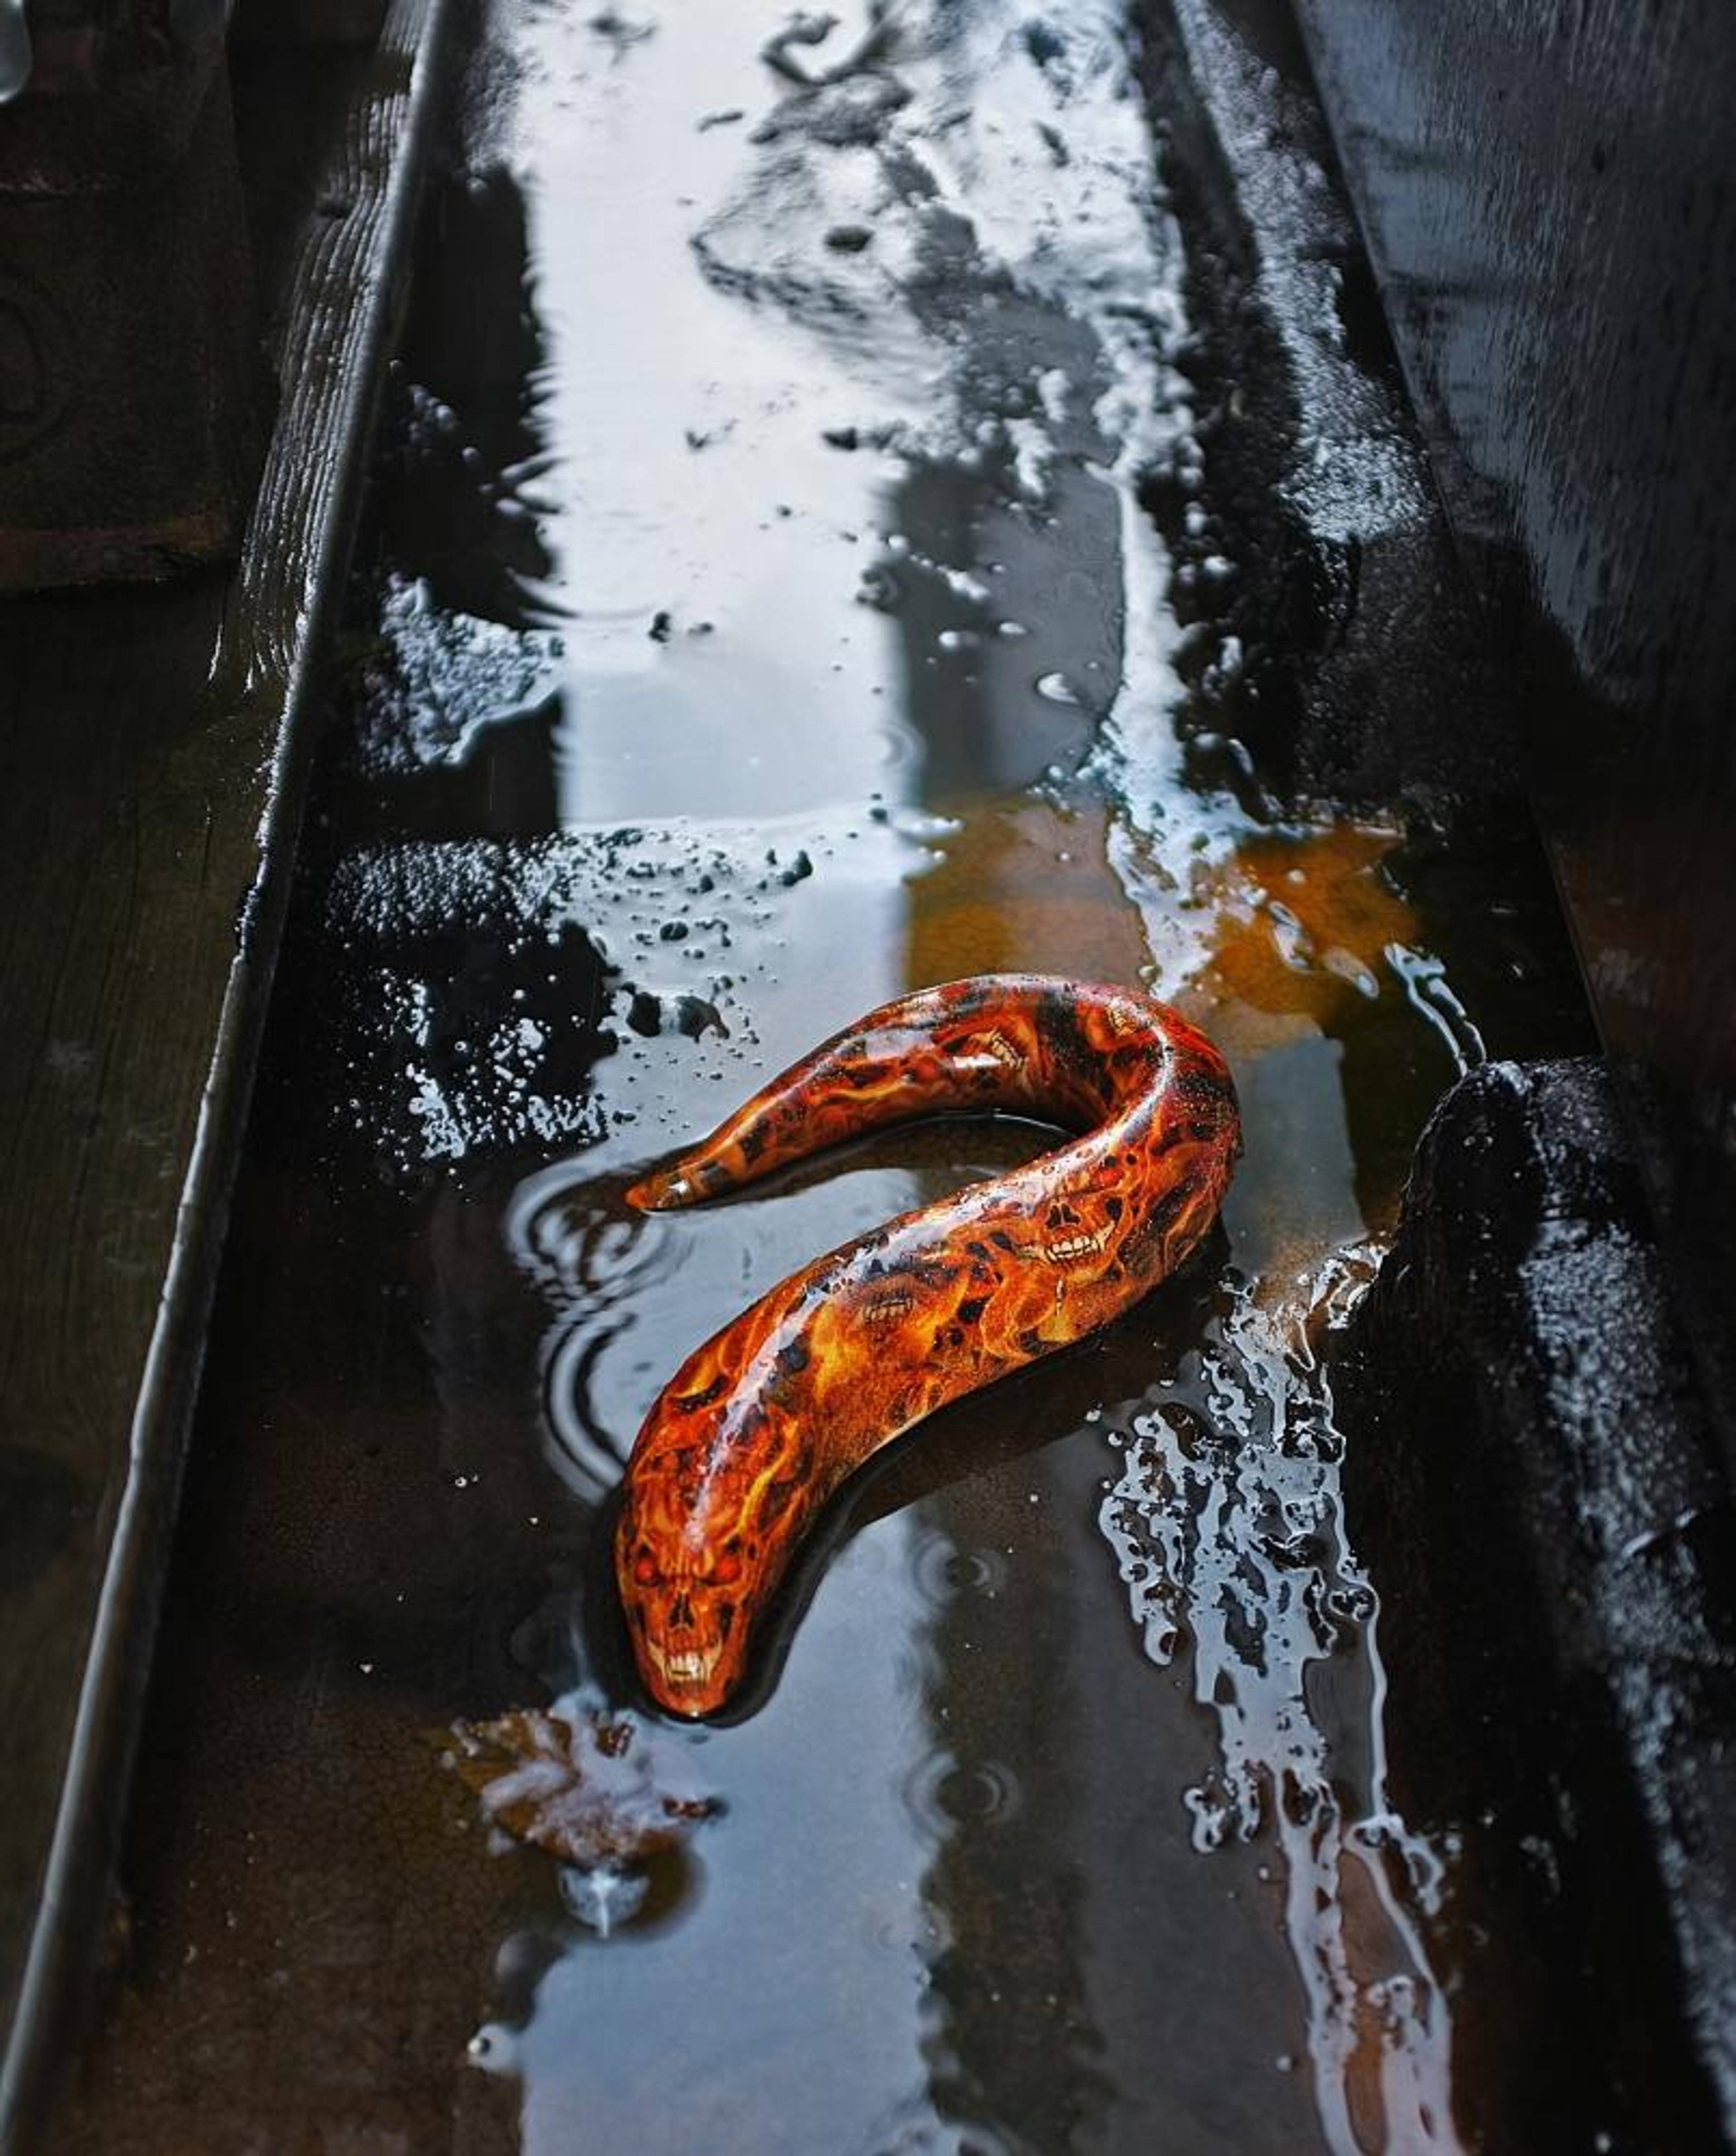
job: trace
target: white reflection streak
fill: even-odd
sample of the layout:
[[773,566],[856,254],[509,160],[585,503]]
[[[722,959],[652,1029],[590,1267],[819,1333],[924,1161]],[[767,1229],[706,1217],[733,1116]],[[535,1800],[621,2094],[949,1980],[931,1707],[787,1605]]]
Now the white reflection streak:
[[[1194,1697],[1217,1718],[1220,1768],[1184,1796],[1203,1852],[1272,1826],[1286,1866],[1286,1933],[1304,1993],[1318,2115],[1328,2146],[1348,2156],[1370,2145],[1452,2148],[1448,2016],[1423,1940],[1388,1867],[1396,1859],[1414,1904],[1431,1907],[1441,1878],[1436,1853],[1406,1829],[1388,1800],[1381,1722],[1385,1684],[1372,1631],[1373,1595],[1345,1538],[1330,1392],[1307,1337],[1311,1322],[1341,1322],[1369,1276],[1374,1253],[1358,1245],[1327,1260],[1307,1305],[1264,1308],[1244,1289],[1214,1343],[1185,1362],[1172,1400],[1133,1419],[1121,1472],[1099,1514],[1153,1661],[1166,1665],[1184,1629],[1194,1639]],[[1307,1667],[1347,1648],[1347,1635],[1368,1661],[1371,1763],[1360,1816],[1348,1820],[1341,1798],[1345,1771],[1308,1704]]]
[[1387,944],[1384,956],[1403,985],[1409,1004],[1438,1033],[1452,1060],[1456,1075],[1461,1076],[1488,1059],[1482,1035],[1446,979],[1445,965],[1440,958],[1395,942]]

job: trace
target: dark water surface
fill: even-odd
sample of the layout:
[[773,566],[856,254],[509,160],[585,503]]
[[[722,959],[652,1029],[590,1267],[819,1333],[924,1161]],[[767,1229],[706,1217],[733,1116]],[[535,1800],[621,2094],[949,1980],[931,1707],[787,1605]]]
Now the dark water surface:
[[[477,43],[451,171],[437,187],[336,701],[341,712],[281,988],[208,1378],[129,1856],[132,1950],[54,2146],[105,2151],[733,2150],[768,2155],[1452,2147],[1454,2026],[1501,2004],[1442,1994],[1437,1946],[1454,1922],[1452,1842],[1410,1830],[1388,1794],[1377,1596],[1345,1537],[1326,1343],[1376,1265],[1416,1131],[1451,1076],[1483,1055],[1582,1045],[1575,994],[1526,834],[1276,812],[1216,706],[1242,661],[1194,593],[1181,629],[1140,481],[1203,493],[1174,228],[1115,6],[912,0],[865,55],[860,21],[762,56],[783,9],[672,0],[654,15],[501,2]],[[1188,1272],[1100,1338],[939,1418],[853,1488],[804,1573],[746,1710],[713,1728],[665,1722],[634,1691],[608,1572],[610,1491],[650,1399],[696,1342],[808,1256],[1043,1142],[1012,1123],[907,1132],[701,1214],[634,1217],[625,1183],[827,1032],[905,987],[999,967],[1148,981],[1211,1028],[1237,1071],[1247,1149],[1220,1235]],[[645,1787],[715,1799],[713,1814],[646,1861],[561,1861],[500,1830],[455,1764],[456,1718],[621,1710]]]

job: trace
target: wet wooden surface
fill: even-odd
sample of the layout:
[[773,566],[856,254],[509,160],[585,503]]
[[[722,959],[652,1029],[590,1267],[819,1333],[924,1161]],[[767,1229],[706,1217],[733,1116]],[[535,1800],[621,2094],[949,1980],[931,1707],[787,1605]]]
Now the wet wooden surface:
[[396,0],[375,49],[274,51],[239,66],[236,94],[267,339],[280,384],[276,427],[241,568],[171,588],[18,599],[0,608],[0,1202],[8,1228],[0,1255],[0,2013],[10,2031],[0,2106],[0,2141],[27,2116],[33,2065],[53,2009],[86,1962],[102,1912],[179,1486],[184,1439],[293,855],[315,720],[311,672],[352,522],[355,474],[393,319],[419,151],[433,111],[442,0]]

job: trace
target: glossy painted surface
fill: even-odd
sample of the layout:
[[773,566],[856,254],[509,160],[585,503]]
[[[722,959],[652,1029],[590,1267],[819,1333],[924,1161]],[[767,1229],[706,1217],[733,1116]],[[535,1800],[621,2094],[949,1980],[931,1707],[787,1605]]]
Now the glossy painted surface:
[[1174,1012],[1128,991],[1021,975],[989,975],[920,992],[868,1014],[766,1086],[702,1143],[626,1193],[639,1210],[660,1211],[742,1187],[825,1147],[881,1127],[948,1111],[1000,1111],[1082,1128],[1085,1134],[1016,1170],[872,1229],[784,1280],[687,1358],[655,1403],[629,1460],[616,1539],[617,1575],[642,1678],[660,1706],[695,1716],[722,1707],[742,1677],[758,1621],[824,1505],[868,1458],[939,1409],[1088,1335],[1129,1308],[1189,1256],[1215,1219],[1240,1146],[1240,1122],[1229,1070],[1210,1042]]

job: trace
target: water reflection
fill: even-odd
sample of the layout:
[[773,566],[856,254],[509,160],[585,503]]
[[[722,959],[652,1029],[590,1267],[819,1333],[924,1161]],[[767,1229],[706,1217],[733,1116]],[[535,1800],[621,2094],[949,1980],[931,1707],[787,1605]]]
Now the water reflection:
[[[841,2122],[873,2119],[886,2092],[919,2079],[919,1992],[907,1942],[922,1930],[914,1892],[922,1853],[891,1764],[905,1755],[923,1609],[901,1589],[903,1529],[889,1522],[875,1541],[855,1544],[824,1580],[783,1671],[775,1707],[727,1733],[727,1816],[706,1837],[706,1890],[671,1931],[646,1938],[629,1926],[603,1972],[590,1955],[568,1953],[546,1969],[517,2046],[527,2148],[567,2148],[578,2118],[601,2140],[673,2152],[702,2144],[796,2153],[837,2145]],[[824,2061],[823,2072],[791,2073],[789,2061]]]
[[[1020,506],[1011,465],[1003,457],[975,467],[923,459],[888,496],[885,515],[895,540],[871,569],[881,609],[896,622],[898,700],[921,745],[908,773],[919,799],[941,810],[977,798],[996,787],[1014,789],[1071,777],[1084,757],[1121,675],[1117,511],[1112,490],[1086,471],[1060,475],[1039,518]],[[1044,693],[1042,685],[1062,671],[1080,687],[1064,702]]]
[[985,2148],[1078,2147],[1105,2111],[1101,2038],[1088,2001],[1086,1969],[1092,1948],[1073,1835],[1094,1763],[1080,1731],[1071,1629],[1063,1620],[1067,1543],[1045,1536],[1033,1548],[1029,1505],[1003,1487],[991,1507],[971,1499],[922,1508],[937,1522],[964,1515],[981,1543],[960,1546],[937,1523],[917,1575],[930,1588],[932,1661],[923,1697],[931,1748],[907,1780],[907,1798],[932,1848],[922,1890],[937,1936],[929,1953],[922,2107]]
[[[542,315],[537,303],[528,210],[521,179],[505,163],[486,157],[436,176],[424,221],[423,259],[413,287],[404,344],[414,355],[414,372],[397,375],[399,425],[386,439],[377,539],[379,554],[403,579],[424,582],[439,613],[525,629],[537,626],[537,593],[553,568],[540,521],[547,506],[543,486],[549,468],[550,375]],[[451,263],[463,264],[461,276],[441,274]]]
[[634,1353],[633,1337],[652,1296],[666,1291],[684,1255],[678,1243],[655,1235],[651,1223],[624,1205],[625,1177],[574,1184],[568,1173],[533,1177],[516,1193],[506,1224],[509,1248],[557,1309],[569,1315],[547,1336],[543,1357],[542,1396],[552,1459],[564,1481],[587,1503],[598,1506],[619,1484],[636,1426],[633,1416],[648,1391],[661,1385],[655,1351]]
[[[1312,2130],[1347,2148],[1375,2117],[1367,2029],[1379,2007],[1393,2131],[1447,2133],[1441,2003],[1394,1892],[1353,1890],[1353,1758],[1378,1750],[1369,1591],[1341,1537],[1331,1420],[1298,1309],[1367,1276],[1361,1240],[1390,1205],[1401,1144],[1356,1142],[1370,1091],[1389,1100],[1394,1037],[1461,1054],[1475,1034],[1380,865],[1396,831],[1265,834],[1247,797],[1185,789],[1171,718],[1179,691],[1161,552],[1137,495],[1154,461],[1187,478],[1198,455],[1168,358],[1177,255],[1112,10],[1035,26],[987,4],[900,20],[872,64],[768,105],[747,37],[677,13],[608,70],[577,27],[539,28],[523,123],[537,147],[538,292],[558,357],[553,429],[564,475],[544,603],[566,613],[561,804],[573,847],[614,819],[681,820],[720,855],[732,949],[767,948],[771,921],[733,912],[751,859],[750,819],[829,801],[942,812],[917,861],[871,850],[850,927],[829,865],[790,905],[788,953],[753,978],[708,983],[725,1024],[751,1022],[753,1075],[906,984],[1002,964],[1156,978],[1208,1014],[1244,1064],[1250,1140],[1228,1291],[1188,1287],[1081,1357],[946,1418],[856,1492],[799,1585],[746,1718],[706,1735],[728,1786],[706,1906],[660,1941],[640,2007],[683,1996],[682,2070],[752,2146],[819,2147],[876,2118],[864,2148],[1096,2146],[1189,2119],[1203,2140],[1281,2148]],[[703,1127],[752,1081],[704,1039],[627,1048],[593,1076],[598,1140],[582,1163],[538,1171],[510,1210],[509,1243],[554,1308],[543,1373],[552,1456],[575,1499],[603,1505],[645,1406],[681,1355],[782,1273],[911,1201],[903,1171],[819,1172],[709,1215],[626,1225],[614,1167],[659,1148],[659,1132],[614,1125],[629,1084],[650,1090],[669,1137]],[[621,2124],[684,2145],[581,1957],[548,1964],[517,2047],[532,2146],[613,2072]],[[746,2093],[731,2048],[787,2061],[811,2010],[842,1984],[872,1996],[878,2061],[824,2044],[830,2100],[775,2121]],[[780,1893],[804,1881],[803,1923],[773,1945],[745,1905],[781,1820]],[[724,1933],[727,1902],[760,1986],[758,2018],[695,1980]],[[678,195],[657,167],[673,129],[738,106],[758,125],[706,126]],[[1121,1593],[1151,1660],[1192,1671],[1192,1697],[1106,1646]],[[1223,1970],[1184,1991],[1214,2035],[1190,2047],[1174,1976],[1203,1936]],[[1257,1999],[1264,2069],[1226,2088],[1235,2013]],[[569,1681],[614,1681],[604,1644],[578,1624]],[[1236,1895],[1280,1921],[1288,1972],[1234,1911]],[[858,1763],[841,1812],[821,1794],[834,1753]],[[611,214],[554,230],[552,204],[603,199]],[[863,1905],[901,1983],[845,1913]],[[875,1614],[865,1637],[838,1621],[855,1601]],[[1154,2080],[1154,2033],[1180,2043]]]
[[1201,1347],[1183,1356],[1157,1407],[1136,1410],[1112,1437],[1122,1462],[1100,1514],[1152,1661],[1167,1667],[1188,1642],[1194,1697],[1217,1722],[1219,1762],[1185,1794],[1197,1849],[1215,1851],[1230,1837],[1276,1843],[1286,1881],[1284,1921],[1302,1981],[1323,2128],[1332,2147],[1421,2146],[1451,2139],[1446,2011],[1415,1917],[1438,1912],[1441,1861],[1392,1814],[1382,1783],[1372,1591],[1345,1539],[1337,1466],[1342,1449],[1317,1353],[1322,1332],[1346,1312],[1371,1275],[1376,1252],[1353,1246],[1308,1275],[1301,1293],[1261,1292],[1234,1279]]

